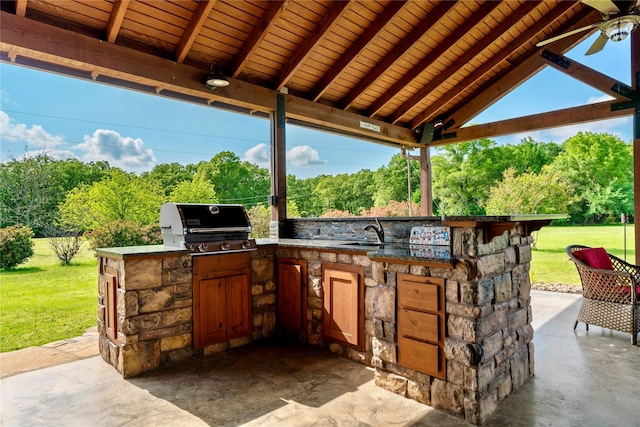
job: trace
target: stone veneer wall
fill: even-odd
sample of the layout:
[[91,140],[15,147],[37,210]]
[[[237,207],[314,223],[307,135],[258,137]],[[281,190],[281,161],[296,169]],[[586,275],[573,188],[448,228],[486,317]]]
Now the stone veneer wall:
[[[364,218],[356,217],[354,218],[299,218],[289,219],[280,225],[280,234],[282,238],[343,240],[376,241],[376,236],[373,231],[362,230],[364,226],[375,223],[375,218]],[[421,218],[395,217],[393,218],[378,218],[382,225],[385,233],[385,242],[400,244],[409,243],[411,228],[415,226],[441,226],[442,222],[437,218],[429,219]]]
[[[373,298],[379,305],[390,308],[375,311],[372,345],[373,349],[372,365],[376,367],[375,380],[378,386],[460,417],[473,424],[480,424],[488,420],[500,401],[522,385],[534,372],[534,354],[529,272],[532,238],[522,233],[522,228],[519,224],[514,230],[494,238],[490,243],[483,244],[483,230],[479,228],[457,228],[453,230],[453,251],[458,261],[454,269],[444,269],[374,262],[373,269],[375,283]],[[446,327],[445,352],[447,377],[445,381],[397,365],[396,311],[380,301],[395,301],[396,277],[399,272],[445,278],[446,314]]]
[[[276,312],[276,288],[274,268],[274,248],[262,248],[251,255],[251,284],[253,327],[251,335],[195,350],[193,346],[193,291],[192,258],[188,255],[162,255],[120,258],[100,257],[98,328],[100,352],[104,360],[114,366],[125,379],[193,357],[206,355],[247,344],[253,341],[270,336],[275,332]],[[117,271],[118,342],[111,341],[107,336],[105,326],[106,294],[105,267],[110,267]]]

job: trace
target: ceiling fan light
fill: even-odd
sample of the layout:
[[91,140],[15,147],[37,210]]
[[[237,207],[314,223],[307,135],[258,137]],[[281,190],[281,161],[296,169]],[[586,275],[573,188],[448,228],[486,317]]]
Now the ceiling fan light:
[[634,28],[635,24],[633,21],[621,18],[612,22],[612,24],[608,25],[604,28],[604,32],[607,38],[613,41],[620,41],[626,39],[631,32]]

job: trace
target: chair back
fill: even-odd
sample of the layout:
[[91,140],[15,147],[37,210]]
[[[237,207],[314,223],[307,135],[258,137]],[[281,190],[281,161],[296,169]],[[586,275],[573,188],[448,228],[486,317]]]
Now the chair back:
[[574,263],[578,271],[581,281],[583,289],[583,297],[592,299],[623,303],[630,303],[635,300],[635,296],[631,291],[634,287],[633,275],[624,268],[620,259],[609,254],[608,255],[614,270],[593,268],[575,255],[574,252],[585,249],[589,249],[589,247],[581,245],[571,245],[566,248],[567,255]]

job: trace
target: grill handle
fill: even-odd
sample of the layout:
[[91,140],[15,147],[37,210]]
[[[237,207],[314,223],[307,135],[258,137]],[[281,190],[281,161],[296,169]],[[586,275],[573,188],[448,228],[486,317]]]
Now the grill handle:
[[221,228],[192,228],[188,229],[188,233],[194,234],[215,233],[219,234],[223,233],[246,232],[247,233],[251,232],[252,227],[229,227],[225,228],[219,227]]

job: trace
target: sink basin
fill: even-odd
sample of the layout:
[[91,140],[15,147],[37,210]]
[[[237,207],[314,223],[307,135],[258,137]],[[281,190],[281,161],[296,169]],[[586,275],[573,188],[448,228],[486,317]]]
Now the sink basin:
[[384,243],[366,242],[359,241],[355,241],[353,242],[343,243],[339,245],[342,246],[350,246],[363,247],[376,248],[380,248],[384,247]]

